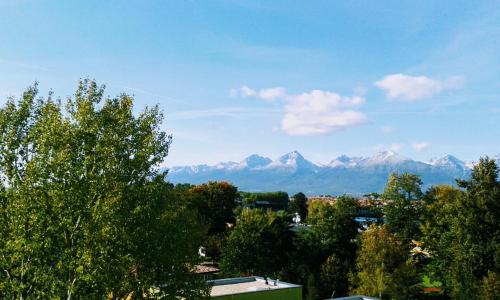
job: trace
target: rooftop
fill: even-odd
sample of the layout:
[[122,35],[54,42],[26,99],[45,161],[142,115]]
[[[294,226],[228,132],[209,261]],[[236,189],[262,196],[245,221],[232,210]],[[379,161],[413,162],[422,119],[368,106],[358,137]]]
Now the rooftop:
[[265,279],[261,277],[244,277],[224,279],[214,280],[208,282],[213,285],[211,292],[211,297],[244,293],[256,292],[259,291],[272,290],[292,288],[300,288],[301,286],[280,281],[276,282],[272,279],[268,279],[268,284],[266,284]]

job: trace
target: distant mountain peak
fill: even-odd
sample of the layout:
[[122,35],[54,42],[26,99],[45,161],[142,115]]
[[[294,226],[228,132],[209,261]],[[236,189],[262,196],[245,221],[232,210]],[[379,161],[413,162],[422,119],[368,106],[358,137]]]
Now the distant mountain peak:
[[465,162],[452,155],[448,154],[440,158],[431,160],[430,163],[431,165],[439,167],[443,167],[459,169],[465,169],[467,166]]
[[402,156],[391,150],[385,150],[387,151],[383,151],[377,152],[374,156],[364,159],[362,162],[363,165],[367,165],[367,166],[371,165],[390,164],[397,164],[408,161],[412,161],[409,158]]
[[256,154],[252,154],[246,158],[242,161],[241,162],[242,165],[251,168],[256,168],[263,167],[271,163],[272,161],[271,159]]
[[356,166],[359,161],[362,160],[362,157],[350,157],[344,154],[340,156],[339,156],[333,160],[328,164],[328,166],[333,167],[352,167]]
[[284,164],[288,164],[293,163],[300,161],[305,161],[305,158],[296,150],[293,151],[282,156],[278,158],[278,161]]

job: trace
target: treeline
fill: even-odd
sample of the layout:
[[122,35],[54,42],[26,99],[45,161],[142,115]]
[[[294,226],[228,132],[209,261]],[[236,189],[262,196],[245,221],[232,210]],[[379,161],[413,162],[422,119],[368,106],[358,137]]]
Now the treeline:
[[[8,100],[0,109],[0,299],[79,299],[126,298],[205,299],[209,297],[210,286],[194,272],[196,264],[209,259],[220,266],[222,276],[258,275],[272,277],[303,285],[304,299],[319,299],[352,294],[365,294],[387,299],[424,299],[423,287],[436,286],[441,289],[440,297],[455,299],[496,299],[500,292],[500,231],[499,224],[500,186],[496,161],[483,157],[475,167],[469,180],[457,182],[457,186],[437,186],[422,192],[420,177],[410,174],[391,174],[383,194],[371,194],[369,203],[360,208],[360,202],[348,196],[341,196],[333,203],[308,201],[304,193],[293,195],[291,201],[286,193],[244,193],[228,182],[211,182],[199,185],[169,184],[157,165],[168,155],[171,138],[160,130],[162,116],[156,107],[147,109],[137,116],[133,115],[133,98],[124,94],[114,98],[104,97],[104,87],[84,79],[73,96],[64,100],[39,97],[36,85],[26,91],[19,100]],[[365,227],[356,221],[357,216],[377,216],[380,221]],[[198,255],[200,247],[204,247],[206,258]],[[292,225],[298,222],[297,213],[303,225]]]

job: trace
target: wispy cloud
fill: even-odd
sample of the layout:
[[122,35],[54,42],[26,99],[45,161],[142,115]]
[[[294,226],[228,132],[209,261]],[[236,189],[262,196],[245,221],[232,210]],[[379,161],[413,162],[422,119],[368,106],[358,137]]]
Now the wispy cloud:
[[[247,86],[243,86],[235,93],[243,98],[250,97],[255,97],[267,101],[282,100],[284,107],[284,114],[282,118],[281,127],[284,132],[290,135],[301,135],[305,136],[326,134],[341,130],[349,127],[365,123],[367,120],[366,115],[355,109],[365,103],[365,99],[359,96],[347,97],[330,91],[316,90],[300,94],[287,94],[285,89],[281,87],[277,87],[262,89],[257,91]],[[235,94],[234,89],[230,93]]]
[[423,151],[428,149],[431,145],[430,143],[425,141],[419,142],[415,142],[417,141],[413,142],[412,141],[412,145],[411,143],[413,149],[419,152]]
[[179,111],[166,114],[166,118],[169,120],[185,120],[202,118],[221,117],[241,117],[260,116],[264,114],[272,114],[278,111],[271,109],[261,109],[241,107],[221,107],[219,108],[215,108],[196,110],[191,110]]
[[397,74],[393,74],[387,75],[380,80],[375,82],[375,86],[385,91],[389,100],[397,101],[398,100],[409,102],[429,98],[445,90],[460,88],[463,84],[463,78],[458,76],[450,77],[444,80],[433,79],[425,76],[412,76],[399,73]]
[[237,89],[230,89],[230,96],[235,97],[239,96],[244,98],[249,97],[256,97],[268,101],[273,101],[278,99],[282,99],[286,97],[286,90],[281,87],[275,87],[262,89],[257,91],[248,87],[244,85]]

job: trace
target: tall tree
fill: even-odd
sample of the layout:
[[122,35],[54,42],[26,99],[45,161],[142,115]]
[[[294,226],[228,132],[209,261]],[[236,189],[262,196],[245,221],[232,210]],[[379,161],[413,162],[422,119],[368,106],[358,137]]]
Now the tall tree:
[[235,228],[231,232],[222,253],[222,259],[221,266],[223,271],[227,273],[236,275],[247,274],[266,276],[275,275],[279,275],[289,262],[289,258],[287,254],[292,245],[292,233],[289,229],[286,217],[283,213],[276,213],[271,211],[265,212],[260,209],[249,209],[247,208],[242,211],[237,220]]
[[202,221],[208,225],[208,235],[210,236],[225,233],[227,229],[227,223],[234,223],[235,219],[234,213],[233,211],[236,206],[236,201],[239,196],[237,187],[227,182],[218,182],[212,181],[207,183],[190,187],[189,192],[192,203],[196,209]]
[[450,265],[446,272],[447,276],[447,286],[452,296],[461,299],[476,299],[480,290],[487,287],[481,281],[492,282],[499,279],[500,269],[500,222],[500,182],[498,177],[499,169],[494,160],[487,158],[481,158],[478,164],[474,166],[470,179],[466,181],[458,181],[459,186],[464,189],[464,193],[457,199],[455,213],[451,220],[451,233],[455,241],[451,248]]
[[155,293],[170,298],[201,298],[207,295],[208,287],[191,274],[191,269],[196,260],[197,241],[202,233],[191,212],[170,193],[169,186],[158,171],[158,165],[168,153],[171,138],[160,130],[162,116],[157,107],[147,108],[138,116],[133,115],[133,98],[123,93],[114,99],[104,97],[104,88],[89,80],[82,80],[74,95],[65,101],[37,98],[38,90],[36,85],[28,89],[19,101],[9,100],[0,110],[0,270],[0,298],[11,299],[41,298],[46,299],[99,298],[111,294],[117,298],[132,293],[139,298]]
[[354,219],[358,208],[357,200],[347,196],[343,196],[338,198],[333,205],[319,201],[311,203],[309,209],[308,224],[312,225],[304,234],[300,235],[302,244],[299,248],[305,250],[305,258],[299,258],[307,264],[310,272],[317,275],[318,291],[321,297],[329,297],[333,294],[336,296],[346,295],[349,287],[348,275],[354,268],[355,255],[357,247],[355,241],[358,231],[359,226]]
[[361,294],[378,297],[382,299],[411,299],[416,297],[419,289],[418,285],[419,279],[416,273],[415,267],[409,257],[407,249],[389,230],[387,226],[380,226],[372,225],[361,235],[361,244],[356,261],[358,272],[351,282],[355,288],[352,294]]
[[307,197],[301,192],[298,193],[292,196],[292,200],[290,202],[288,206],[288,211],[293,214],[298,213],[302,222],[305,222],[307,215],[308,210],[307,205]]
[[421,189],[422,182],[419,176],[414,174],[404,173],[400,174],[392,173],[389,178],[384,191],[383,198],[387,203],[384,209],[384,213],[389,227],[398,237],[402,241],[408,244],[419,235],[420,201],[423,196]]
[[427,191],[423,201],[424,203],[421,226],[422,236],[421,240],[424,244],[425,249],[431,254],[428,262],[425,267],[428,274],[433,278],[439,279],[443,283],[446,288],[447,285],[447,274],[450,270],[451,262],[449,258],[453,255],[451,251],[457,241],[452,230],[456,225],[457,207],[458,198],[462,197],[462,191],[452,186],[441,185],[432,187]]

